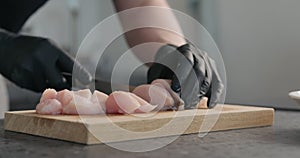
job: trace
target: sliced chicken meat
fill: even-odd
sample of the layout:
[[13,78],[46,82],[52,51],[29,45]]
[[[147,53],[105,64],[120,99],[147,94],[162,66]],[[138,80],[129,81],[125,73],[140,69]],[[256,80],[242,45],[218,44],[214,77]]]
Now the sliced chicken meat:
[[[116,91],[110,94],[109,96],[102,92],[95,90],[92,94],[89,89],[87,89],[76,91],[63,90],[58,92],[53,89],[46,89],[43,93],[41,97],[40,102],[36,108],[36,112],[40,114],[56,115],[59,114],[75,114],[73,115],[81,114],[90,115],[94,114],[113,113],[127,114],[136,113],[147,113],[153,111],[163,110],[170,109],[174,109],[175,106],[177,110],[181,110],[183,106],[183,102],[180,98],[179,95],[172,91],[170,87],[170,80],[158,79],[147,85],[141,85],[134,89],[133,93],[121,91]],[[197,108],[207,108],[207,98],[203,97],[199,104],[198,103]]]
[[57,94],[57,95],[56,99],[62,103],[62,105],[68,105],[71,101],[73,98],[73,92],[65,89],[66,90],[59,91]]
[[83,90],[73,91],[74,94],[80,96],[84,98],[90,99],[92,97],[92,93],[91,93],[90,89],[85,89]]
[[[169,109],[175,106],[178,110],[183,110],[183,101],[179,96],[179,95],[174,92],[170,87],[171,82],[170,80],[160,79],[156,79],[158,80],[154,80],[151,84],[141,85],[134,89],[133,93],[142,98],[151,104],[157,104],[159,109],[160,110],[164,110]],[[205,97],[204,96],[196,107],[199,108],[203,109],[207,109],[207,102],[208,98]]]
[[108,98],[106,102],[106,113],[119,113],[123,114],[125,113],[129,114],[134,113],[145,113],[153,111],[157,106],[156,105],[152,105],[146,101],[132,93],[128,92],[120,91],[116,91],[112,93],[111,93]]
[[108,95],[102,92],[95,90],[91,98],[91,101],[95,104],[99,104],[101,107],[104,113],[106,110],[105,104],[108,98]]
[[143,85],[139,86],[133,90],[133,93],[142,98],[149,103],[154,105],[158,105],[158,107],[156,108],[160,109],[164,107],[165,106],[171,106],[174,104],[174,100],[170,94],[169,93],[165,88],[157,85]]
[[[104,103],[103,105],[103,100],[106,100],[108,96],[102,92],[96,91],[92,94],[89,89],[84,89],[86,90],[72,91],[65,90],[58,92],[57,99],[62,103],[63,107],[62,113],[65,114],[86,114],[84,115],[93,114],[101,114],[106,112],[103,109]],[[98,101],[99,98],[102,101]]]
[[55,115],[62,114],[62,104],[56,99],[48,99],[44,100],[45,101],[39,103],[36,107],[36,112],[39,114],[51,115]]
[[130,93],[130,94],[133,98],[137,100],[140,105],[141,106],[134,111],[137,113],[147,113],[152,111],[158,107],[158,105],[148,103],[148,102],[138,96],[133,93]]
[[56,99],[57,94],[56,90],[52,89],[46,89],[43,93],[40,99],[40,102],[42,102],[48,99]]
[[100,114],[105,113],[104,109],[103,108],[105,105],[105,101],[107,100],[108,96],[102,92],[96,91],[92,94],[89,89],[84,90],[74,91],[64,90],[57,92],[53,89],[48,89],[46,90],[45,90],[41,97],[40,102],[37,106],[36,109],[37,113],[42,114]]

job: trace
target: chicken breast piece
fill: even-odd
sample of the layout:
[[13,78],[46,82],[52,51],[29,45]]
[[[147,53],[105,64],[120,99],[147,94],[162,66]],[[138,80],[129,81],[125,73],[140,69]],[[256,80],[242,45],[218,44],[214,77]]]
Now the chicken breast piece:
[[46,89],[42,94],[41,99],[40,97],[40,102],[42,102],[48,99],[56,99],[57,94],[56,90],[52,89]]
[[[182,99],[170,88],[171,80],[162,79],[158,79],[153,81],[150,85],[143,85],[139,86],[133,90],[133,93],[147,101],[152,104],[156,104],[158,105],[157,109],[164,110],[169,109],[173,106],[179,107],[178,108],[178,110],[183,110],[183,105],[184,103]],[[208,109],[207,104],[208,98],[204,96],[196,107],[200,109]]]
[[202,98],[199,103],[196,107],[199,109],[208,109],[208,104],[207,106],[208,100],[208,98],[206,97],[202,97]]
[[107,100],[105,104],[106,108],[106,113],[125,113],[129,114],[134,112],[134,111],[140,107],[140,105],[138,101],[128,92],[120,91],[115,91],[109,95]]
[[93,96],[91,92],[88,88],[83,90],[75,91],[74,92],[66,90],[65,90],[59,94],[58,95],[61,99],[63,103],[63,113],[66,114],[71,114],[76,115],[74,114],[87,115],[101,114],[105,113],[104,106],[105,108],[105,103],[108,97],[107,95],[103,93],[95,90]]
[[179,110],[183,110],[184,106],[183,101],[179,96],[179,95],[172,91],[170,87],[171,80],[160,79],[156,79],[158,80],[154,80],[151,84],[138,86],[138,87],[134,89],[133,93],[144,99],[152,104],[154,104],[158,105],[157,109],[160,110],[164,110],[171,109],[175,107]]
[[92,94],[89,89],[74,91],[64,90],[57,92],[53,89],[48,89],[46,90],[45,90],[41,97],[40,102],[36,107],[37,113],[42,114],[77,114],[101,114],[105,112],[103,108],[108,97],[107,95],[101,92],[97,91],[96,90],[92,96]]
[[79,96],[89,99],[92,97],[92,93],[91,93],[90,89],[85,89],[83,90],[73,91],[73,93]]
[[124,114],[124,113],[128,114],[137,113],[147,113],[152,111],[158,106],[156,105],[152,105],[143,99],[133,93],[121,91],[116,91],[112,93],[111,93],[108,98],[106,102],[106,113],[119,113]]
[[73,98],[73,94],[74,96],[73,92],[66,89],[65,90],[59,91],[57,94],[57,100],[61,102],[62,106],[67,105],[68,105]]
[[92,103],[95,104],[99,104],[101,107],[104,113],[106,111],[105,104],[108,98],[108,95],[102,92],[95,90],[91,98]]
[[140,97],[146,101],[153,105],[158,105],[158,109],[160,109],[164,106],[170,106],[174,105],[174,101],[172,97],[168,91],[163,87],[158,85],[143,85],[136,87],[133,91],[133,93]]
[[[151,85],[155,85],[163,87],[167,90],[172,97],[174,101],[174,103],[171,108],[177,110],[184,110],[184,101],[180,98],[179,94],[175,93],[171,88],[170,86],[171,84],[171,80],[161,79],[156,79],[158,80],[154,80],[151,84]],[[164,106],[167,108],[169,107]]]
[[53,115],[57,115],[62,113],[62,104],[56,99],[46,99],[39,103],[36,107],[36,111],[38,114]]
[[[168,107],[166,108],[174,107],[174,105],[182,105],[182,101],[183,102],[177,94],[171,90],[169,80],[158,79],[152,82],[151,85],[142,85],[134,89],[133,93],[121,91],[116,91],[110,94],[109,96],[99,91],[94,91],[93,95],[90,90],[86,89],[77,91],[64,90],[57,92],[53,89],[49,89],[45,90],[41,97],[40,102],[36,108],[37,113],[42,114],[54,115],[61,114],[72,114],[76,115],[79,114],[90,115],[108,113],[119,113],[123,114],[140,113],[147,113],[155,110],[159,110],[163,107]],[[208,98],[204,97],[197,106],[197,108],[207,108],[207,99]]]
[[[174,101],[179,103],[180,104],[184,103],[183,102],[178,95],[174,92],[173,91],[170,87],[171,84],[171,80],[159,79],[155,80],[151,83],[151,84],[164,86],[169,93],[171,94],[174,99]],[[196,108],[201,109],[206,109],[209,107],[207,106],[208,98],[206,97],[202,97],[202,98],[198,104],[197,103]]]
[[104,112],[100,104],[96,103],[93,103],[90,99],[80,96],[76,94],[73,94],[73,98],[71,100],[67,105],[63,105],[62,113],[64,114],[68,114],[77,115],[75,114],[84,115],[88,115],[103,114]]
[[137,100],[140,105],[140,107],[134,111],[137,113],[147,113],[152,111],[157,108],[158,105],[153,105],[148,102],[145,100],[141,98],[133,93],[130,93],[130,94],[133,98]]

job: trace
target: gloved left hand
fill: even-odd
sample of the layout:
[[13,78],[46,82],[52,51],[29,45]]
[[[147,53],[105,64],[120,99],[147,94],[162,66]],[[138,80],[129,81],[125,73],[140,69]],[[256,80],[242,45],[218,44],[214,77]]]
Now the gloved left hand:
[[223,94],[224,86],[220,76],[214,60],[208,56],[206,52],[202,51],[194,46],[190,44],[186,44],[178,47],[171,45],[166,45],[160,48],[155,57],[155,63],[149,68],[148,73],[148,83],[150,83],[156,79],[168,79],[172,80],[171,87],[174,92],[178,93],[183,100],[185,104],[185,109],[191,109],[196,107],[196,106],[203,97],[208,97],[208,104],[209,108],[214,107],[218,103],[220,103],[222,94]]
[[71,57],[62,50],[57,47],[54,43],[49,40],[44,38],[20,35],[13,34],[6,31],[0,29],[0,70],[1,74],[19,86],[23,88],[29,89],[37,92],[41,92],[46,88],[53,88],[57,90],[66,89],[70,89],[72,84],[72,78],[65,78],[62,73],[72,74],[74,68],[77,72],[75,73],[80,75],[73,76],[84,84],[87,84],[92,81],[90,73]]

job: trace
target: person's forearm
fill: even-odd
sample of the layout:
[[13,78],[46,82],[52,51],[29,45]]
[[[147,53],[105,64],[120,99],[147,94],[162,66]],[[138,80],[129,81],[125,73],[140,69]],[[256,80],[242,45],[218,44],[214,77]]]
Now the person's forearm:
[[[149,8],[141,8],[132,12],[130,11],[126,12],[129,14],[120,14],[120,20],[123,27],[126,32],[125,35],[128,44],[131,48],[138,45],[151,42],[160,43],[150,46],[146,46],[145,49],[141,49],[144,51],[134,51],[136,56],[143,61],[153,60],[155,54],[161,45],[170,44],[177,46],[182,45],[186,43],[181,29],[178,23],[176,18],[173,13],[169,8],[168,3],[164,0],[113,0],[115,7],[118,12],[133,8],[140,7],[157,6],[157,8],[153,7],[153,9]],[[132,28],[136,27],[140,28],[132,30]]]

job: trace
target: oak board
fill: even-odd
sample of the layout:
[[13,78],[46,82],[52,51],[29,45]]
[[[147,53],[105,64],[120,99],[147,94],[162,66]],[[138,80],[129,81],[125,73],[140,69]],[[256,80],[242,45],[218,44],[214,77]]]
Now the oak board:
[[218,105],[213,109],[200,109],[180,111],[169,111],[145,114],[123,115],[66,115],[42,115],[36,114],[35,110],[11,112],[6,112],[5,117],[4,126],[5,130],[40,136],[86,144],[96,144],[153,138],[176,135],[208,132],[213,131],[218,131],[256,127],[270,126],[273,125],[274,117],[274,109],[270,108],[257,107],[234,105]]

